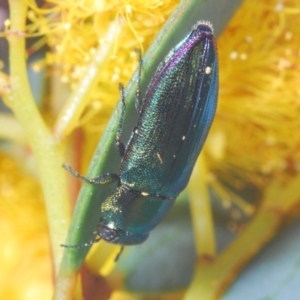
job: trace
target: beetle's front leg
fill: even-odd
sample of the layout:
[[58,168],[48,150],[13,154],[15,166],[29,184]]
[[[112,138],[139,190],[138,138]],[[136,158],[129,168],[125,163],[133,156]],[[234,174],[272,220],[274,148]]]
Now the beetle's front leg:
[[119,180],[119,175],[114,173],[109,173],[103,174],[94,178],[89,179],[84,176],[80,174],[76,171],[70,166],[66,164],[63,164],[63,168],[67,170],[69,172],[74,176],[86,182],[93,184],[101,184],[99,185],[111,183]]

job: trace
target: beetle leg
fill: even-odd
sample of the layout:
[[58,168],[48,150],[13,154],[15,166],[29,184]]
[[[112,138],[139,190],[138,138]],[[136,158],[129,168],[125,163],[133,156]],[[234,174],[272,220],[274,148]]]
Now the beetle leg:
[[63,168],[67,170],[69,172],[74,176],[86,182],[93,184],[101,184],[99,185],[111,183],[116,181],[119,180],[119,175],[114,173],[109,173],[103,174],[94,178],[89,179],[80,174],[76,171],[70,166],[65,164],[63,164]]
[[119,84],[119,89],[121,97],[122,106],[121,113],[121,118],[120,116],[118,127],[116,136],[115,143],[116,148],[119,153],[120,156],[123,157],[125,152],[125,146],[123,142],[120,139],[122,133],[123,123],[125,115],[126,109],[125,99],[124,90],[124,86],[121,84]]
[[121,249],[120,250],[116,256],[114,260],[116,262],[117,262],[120,256],[124,249],[124,245],[121,245]]
[[[121,157],[123,157],[125,152],[125,147],[124,143],[120,140],[122,132],[124,117],[125,117],[126,107],[124,91],[124,86],[121,84],[119,84],[119,89],[121,97],[122,107],[121,111],[121,115],[118,126],[117,133],[115,141],[115,145]],[[141,93],[140,95],[141,85],[141,78],[142,64],[142,60],[141,51],[138,49],[134,50],[138,53],[138,59],[139,63],[138,70],[138,86],[136,92],[136,98],[135,105],[138,112],[140,111],[140,108],[142,104]]]
[[140,112],[140,109],[142,105],[141,92],[141,83],[142,63],[143,65],[142,57],[140,49],[135,49],[135,51],[138,55],[138,64],[139,62],[138,69],[138,75],[137,84],[138,86],[136,92],[136,97],[135,106],[137,111]]

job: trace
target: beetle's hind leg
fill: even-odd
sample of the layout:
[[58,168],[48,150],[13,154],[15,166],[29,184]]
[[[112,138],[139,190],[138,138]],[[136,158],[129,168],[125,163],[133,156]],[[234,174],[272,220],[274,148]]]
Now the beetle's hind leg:
[[116,262],[117,262],[124,249],[124,245],[121,245],[120,251],[119,251],[114,260]]
[[119,175],[114,173],[109,173],[103,174],[94,178],[88,179],[90,178],[87,178],[76,171],[70,166],[66,164],[62,164],[63,168],[67,170],[69,172],[74,176],[86,182],[93,184],[101,184],[99,185],[111,183],[119,180]]

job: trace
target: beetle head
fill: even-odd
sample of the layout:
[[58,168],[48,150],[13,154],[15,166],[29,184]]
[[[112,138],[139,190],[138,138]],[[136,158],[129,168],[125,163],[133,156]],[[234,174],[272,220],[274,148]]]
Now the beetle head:
[[115,244],[126,245],[132,245],[139,244],[145,241],[150,233],[135,233],[123,230],[123,229],[117,227],[115,223],[111,222],[110,222],[105,221],[107,220],[101,219],[98,224],[97,228],[97,232],[100,237],[108,242]]

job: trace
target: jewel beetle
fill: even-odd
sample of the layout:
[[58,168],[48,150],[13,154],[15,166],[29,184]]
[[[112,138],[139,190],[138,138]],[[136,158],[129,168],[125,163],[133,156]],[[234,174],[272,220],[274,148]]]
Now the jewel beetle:
[[[117,181],[117,186],[106,200],[101,204],[96,234],[100,236],[90,243],[103,239],[113,244],[128,245],[140,244],[146,240],[150,232],[164,217],[170,209],[179,193],[186,187],[198,156],[204,143],[213,120],[217,104],[218,90],[218,62],[216,42],[211,25],[207,22],[199,22],[194,26],[189,34],[178,44],[174,47],[160,64],[146,91],[145,96],[141,99],[138,86],[136,105],[139,115],[136,125],[133,129],[126,147],[120,140],[126,107],[123,90],[121,86],[122,113],[119,122],[115,143],[118,151],[122,157],[119,174],[104,174],[92,179],[85,178],[68,166],[63,166],[75,176],[92,184],[105,184]],[[139,78],[140,82],[142,64],[140,59]],[[78,247],[76,246],[62,245],[66,247]]]

